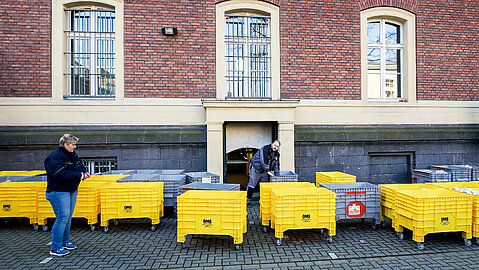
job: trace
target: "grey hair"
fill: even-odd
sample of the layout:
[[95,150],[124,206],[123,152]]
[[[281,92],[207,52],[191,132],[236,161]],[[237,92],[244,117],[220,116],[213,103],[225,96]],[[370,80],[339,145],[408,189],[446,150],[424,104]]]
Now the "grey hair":
[[64,146],[65,142],[67,144],[76,143],[79,139],[76,137],[70,134],[65,134],[60,138],[59,143],[60,146]]

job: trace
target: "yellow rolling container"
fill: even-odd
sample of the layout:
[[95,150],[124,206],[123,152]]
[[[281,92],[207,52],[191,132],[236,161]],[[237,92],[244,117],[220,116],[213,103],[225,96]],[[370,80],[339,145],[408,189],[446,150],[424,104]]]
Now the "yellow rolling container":
[[178,218],[177,233],[177,241],[184,244],[186,240],[186,235],[191,234],[222,235],[228,235],[233,237],[236,249],[239,249],[239,244],[243,243],[243,235],[247,230],[246,191],[240,191],[194,190],[190,190],[185,193],[177,197],[177,214]]
[[328,242],[332,243],[332,236],[336,235],[336,194],[325,188],[287,188],[285,189],[272,189],[272,217],[271,224],[275,231],[275,236],[277,239],[277,245],[281,245],[284,231],[292,229],[327,229],[329,237]]
[[[314,184],[307,182],[267,182],[265,183],[260,183],[260,216],[262,220],[262,225],[266,226],[270,226],[271,214],[271,189],[276,188],[315,188]],[[263,229],[266,231],[266,228]]]
[[316,186],[319,187],[319,183],[349,183],[356,182],[356,176],[348,174],[341,172],[334,171],[330,172],[316,172]]
[[417,242],[419,249],[424,249],[424,236],[430,233],[449,232],[462,232],[463,237],[467,246],[471,245],[472,231],[472,206],[473,196],[465,193],[457,192],[444,189],[434,189],[425,191],[423,190],[402,190],[396,192],[396,219],[397,225],[395,228],[400,239],[404,239],[403,228],[407,228],[413,232],[413,240]]
[[160,221],[161,213],[163,213],[163,192],[164,182],[129,182],[127,183],[112,183],[101,187],[100,191],[101,209],[101,224],[105,233],[109,231],[108,226],[109,220],[136,218],[150,218],[152,223],[151,230],[155,231]]

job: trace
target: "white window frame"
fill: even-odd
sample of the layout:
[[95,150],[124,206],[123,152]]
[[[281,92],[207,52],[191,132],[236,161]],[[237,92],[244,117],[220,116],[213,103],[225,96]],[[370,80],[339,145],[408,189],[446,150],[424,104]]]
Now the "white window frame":
[[[79,10],[89,12],[86,10],[92,10],[89,13],[90,18],[89,19],[90,29],[87,31],[79,31],[73,32],[71,21],[73,19],[69,16],[73,15],[72,9],[67,9],[68,22],[67,31],[67,57],[68,61],[66,74],[68,83],[68,97],[83,98],[103,97],[110,98],[115,98],[116,89],[116,83],[114,86],[112,95],[100,95],[98,87],[99,73],[97,62],[98,53],[97,42],[99,40],[113,40],[114,44],[113,51],[113,58],[115,58],[114,47],[116,47],[115,40],[115,32],[109,33],[101,32],[98,30],[97,19],[101,12],[113,12],[115,15],[115,19],[114,24],[116,24],[116,16],[114,8],[109,10],[95,6],[82,6],[73,8]],[[87,89],[84,88],[84,94],[78,94],[72,93],[74,85],[72,83],[74,74],[71,72],[71,68],[76,69],[76,66],[72,65],[71,54],[74,54],[71,44],[72,40],[89,40],[90,47],[86,49],[89,55],[90,67],[88,96],[86,93]],[[113,65],[112,69],[115,70],[113,81],[116,82],[115,60],[113,60]],[[85,54],[85,51],[80,51],[80,54]]]
[[[361,40],[361,100],[364,102],[401,102],[416,103],[416,89],[417,85],[416,80],[416,18],[414,14],[402,9],[390,7],[378,7],[371,8],[361,11],[360,16]],[[371,21],[380,19],[389,20],[395,23],[402,25],[402,37],[403,51],[401,60],[402,62],[402,99],[369,99],[368,94],[368,77],[367,54],[368,47],[367,40],[367,23]]]
[[[395,21],[384,19],[373,19],[368,21],[368,23],[379,22],[380,24],[380,43],[367,43],[367,49],[380,49],[381,54],[380,55],[380,100],[395,100],[402,101],[404,100],[403,81],[404,74],[403,57],[404,53],[403,46],[403,25],[400,23]],[[386,62],[386,52],[391,49],[400,50],[399,65],[401,69],[399,73],[401,79],[397,82],[400,87],[401,91],[401,96],[397,97],[387,97],[387,87],[386,83],[387,79]],[[400,39],[399,44],[390,44],[386,43],[386,23],[390,23],[399,26],[399,31]],[[367,97],[370,100],[378,99],[376,98]],[[369,77],[369,70],[368,75]],[[368,91],[369,89],[365,90]]]
[[[68,25],[68,19],[64,8],[75,8],[85,6],[86,2],[75,0],[53,0],[51,3],[51,18],[52,22],[51,37],[51,46],[52,68],[51,75],[52,95],[51,99],[54,101],[63,101],[67,99],[78,99],[76,98],[65,98],[68,94],[68,82],[67,77],[63,75],[68,72],[68,60],[64,53],[67,49],[67,36],[65,32]],[[94,98],[97,99],[113,99],[118,101],[124,99],[124,5],[123,1],[117,0],[96,0],[92,1],[87,1],[88,5],[93,5],[99,8],[115,9],[115,70],[115,97],[107,98]],[[85,98],[79,98],[84,100]]]
[[228,1],[223,1],[216,4],[216,99],[220,100],[224,100],[228,95],[226,87],[226,62],[225,58],[226,52],[225,39],[226,27],[225,14],[231,14],[243,12],[250,12],[254,14],[262,14],[270,16],[270,56],[271,96],[271,100],[280,100],[280,47],[279,24],[279,7],[267,2],[256,0],[230,0]]

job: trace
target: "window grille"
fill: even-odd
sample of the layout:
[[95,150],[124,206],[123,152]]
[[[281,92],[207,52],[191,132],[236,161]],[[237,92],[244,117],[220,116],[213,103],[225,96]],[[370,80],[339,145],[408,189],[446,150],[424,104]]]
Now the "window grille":
[[83,163],[87,168],[88,173],[93,174],[100,173],[112,170],[116,170],[117,168],[117,162],[116,158],[82,158]]
[[68,60],[68,70],[65,74],[68,79],[68,96],[73,97],[115,97],[115,75],[115,14],[114,10],[89,9],[65,9],[68,17],[68,28],[65,32],[67,37],[68,49],[65,53]]
[[270,17],[263,16],[231,15],[226,15],[226,33],[225,37],[226,49],[226,86],[228,98],[271,98],[271,71],[270,62],[271,58],[270,51]]

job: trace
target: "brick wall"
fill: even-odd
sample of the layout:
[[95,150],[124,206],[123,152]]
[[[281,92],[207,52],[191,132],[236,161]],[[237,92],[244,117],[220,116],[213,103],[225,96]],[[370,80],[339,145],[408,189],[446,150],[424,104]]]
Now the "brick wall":
[[[479,12],[479,2],[474,0],[462,1],[429,0],[419,1],[415,0],[293,1],[271,0],[267,1],[280,7],[281,77],[281,98],[360,99],[360,38],[359,15],[361,10],[379,6],[391,6],[411,11],[417,15],[417,100],[479,100],[479,28],[476,17]],[[221,1],[178,0],[174,2],[163,0],[147,0],[143,1],[125,1],[125,97],[215,98],[215,3]],[[47,97],[51,95],[51,1],[18,1],[4,0],[0,4],[0,97]],[[165,26],[178,27],[178,35],[173,37],[163,36],[160,29]]]
[[[215,9],[214,0],[207,1],[197,0],[178,0],[174,2],[166,0],[144,0],[138,1],[125,2],[125,97],[148,97],[159,98],[163,97],[178,98],[212,98],[216,97],[215,54]],[[161,34],[161,27],[172,26],[178,28],[178,34],[174,36],[165,36]]]
[[360,43],[359,8],[357,2],[344,0],[342,1],[283,1],[280,8],[281,58],[281,98],[289,98],[350,99],[360,99]]
[[479,100],[479,26],[478,22],[479,6],[479,1],[475,0],[457,1],[421,1],[418,9],[417,22],[417,100]]
[[51,97],[51,8],[49,0],[28,1],[26,0],[2,0],[0,3],[0,96],[5,97]]

